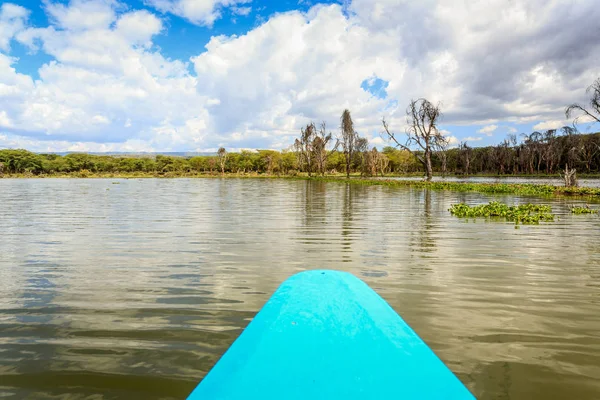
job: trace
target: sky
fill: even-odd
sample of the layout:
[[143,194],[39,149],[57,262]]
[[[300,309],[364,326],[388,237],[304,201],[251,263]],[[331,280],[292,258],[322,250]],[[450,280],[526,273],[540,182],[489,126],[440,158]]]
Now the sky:
[[[600,8],[595,0],[462,0],[352,0],[330,1],[292,0],[16,0],[0,4],[0,148],[24,148],[38,152],[79,151],[213,151],[222,146],[233,152],[240,149],[288,149],[304,124],[324,121],[334,134],[339,133],[340,117],[345,107],[351,111],[357,132],[379,148],[387,145],[380,122],[384,117],[392,130],[403,139],[406,126],[406,107],[411,99],[426,98],[441,105],[443,116],[439,128],[455,144],[466,140],[472,147],[499,143],[508,135],[569,126],[563,111],[570,102],[587,102],[585,90],[600,74]],[[583,132],[600,130],[599,126],[583,123],[577,127]]]

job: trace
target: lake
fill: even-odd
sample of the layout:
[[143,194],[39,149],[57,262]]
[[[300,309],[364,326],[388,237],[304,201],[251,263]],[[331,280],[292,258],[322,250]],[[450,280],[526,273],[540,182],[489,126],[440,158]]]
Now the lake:
[[[596,215],[570,215],[569,206],[585,204],[580,198],[543,199],[304,181],[245,179],[0,179],[0,397],[54,399],[183,399],[214,364],[283,280],[300,270],[321,268],[349,271],[367,282],[403,317],[478,398],[485,399],[600,399],[600,218]],[[490,201],[551,203],[558,220],[517,229],[512,223],[454,218],[447,210],[455,202],[477,204]]]

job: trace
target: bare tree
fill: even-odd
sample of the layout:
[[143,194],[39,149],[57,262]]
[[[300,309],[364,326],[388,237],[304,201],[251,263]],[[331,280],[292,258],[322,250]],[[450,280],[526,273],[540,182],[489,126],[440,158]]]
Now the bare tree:
[[337,150],[340,142],[337,140],[332,150],[327,150],[328,145],[333,139],[331,132],[326,133],[326,125],[323,121],[318,132],[315,136],[313,140],[313,144],[312,149],[314,154],[314,158],[317,169],[323,177],[325,173],[327,161],[330,155]]
[[[399,142],[394,133],[391,132],[385,119],[382,120],[383,126],[388,138],[394,142],[396,146],[410,152],[425,168],[427,180],[431,181],[433,174],[431,159],[432,149],[436,148],[444,138],[437,128],[438,121],[441,116],[440,104],[436,105],[423,98],[412,100],[406,110],[408,127],[406,132],[407,134],[407,140],[404,145]],[[411,147],[416,145],[423,153],[422,155],[413,150]]]
[[225,166],[227,158],[227,152],[225,148],[221,147],[220,149],[219,147],[217,154],[220,167],[222,175],[225,171]]
[[309,123],[305,128],[301,128],[301,133],[300,138],[295,140],[294,146],[298,159],[298,164],[300,168],[304,168],[308,173],[310,178],[313,168],[314,155],[313,146],[316,134],[316,128],[314,123]]
[[470,166],[472,159],[472,148],[468,146],[467,142],[465,141],[466,142],[461,142],[459,146],[459,153],[461,156],[464,168],[464,173],[465,175],[469,175]]
[[380,171],[381,177],[383,177],[389,165],[390,161],[389,157],[385,154],[383,153],[379,153],[378,156],[378,170]]
[[568,187],[574,187],[578,186],[578,181],[576,175],[576,169],[569,169],[568,164],[565,168],[564,175],[560,174],[562,175],[565,182],[565,186]]
[[353,157],[355,150],[357,135],[355,131],[352,119],[349,110],[345,109],[341,117],[341,142],[345,157],[346,165],[346,174],[348,179],[350,176],[350,170]]
[[591,166],[598,153],[600,152],[600,146],[594,140],[594,136],[584,136],[579,139],[580,144],[577,149],[579,158],[585,165],[587,172],[591,172]]
[[435,144],[434,149],[435,149],[435,153],[441,162],[442,176],[445,177],[447,173],[447,159],[448,151],[450,144],[450,139],[445,137],[441,137]]
[[558,151],[558,147],[556,137],[557,137],[555,129],[551,129],[543,132],[542,153],[542,157],[545,161],[546,165],[546,174],[552,174],[555,166],[560,161],[556,158],[560,156]]
[[360,165],[361,177],[368,174],[369,152],[368,149],[369,144],[367,138],[356,136],[355,139],[355,154],[358,154],[359,160]]
[[576,125],[581,117],[585,116],[589,118],[594,122],[600,123],[600,78],[598,78],[585,90],[590,96],[590,107],[589,109],[578,103],[574,103],[568,106],[565,110],[566,119],[575,116],[572,124]]

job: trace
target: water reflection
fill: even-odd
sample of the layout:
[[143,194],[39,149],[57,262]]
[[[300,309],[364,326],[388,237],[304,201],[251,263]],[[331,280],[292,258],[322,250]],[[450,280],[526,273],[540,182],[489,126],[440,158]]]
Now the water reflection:
[[446,211],[455,202],[480,203],[495,200],[513,202],[546,200],[316,182],[275,180],[118,180],[18,180],[0,180],[0,394],[16,398],[87,398],[97,393],[106,398],[183,398],[226,349],[282,280],[295,272],[309,268],[342,269],[356,274],[373,286],[434,349],[478,397],[524,399],[572,398],[589,399],[600,398],[600,299],[599,217],[571,216],[567,207],[583,201],[570,199],[551,200],[560,219],[553,223],[515,229],[511,223],[458,220]]

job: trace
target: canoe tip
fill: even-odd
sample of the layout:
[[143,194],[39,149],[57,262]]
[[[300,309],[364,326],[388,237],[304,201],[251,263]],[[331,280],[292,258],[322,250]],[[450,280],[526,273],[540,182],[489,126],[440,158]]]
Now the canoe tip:
[[319,269],[315,270],[308,270],[299,272],[289,277],[286,281],[293,280],[302,279],[300,280],[309,279],[318,279],[322,278],[333,279],[358,279],[356,276],[348,272],[341,271],[335,270],[322,270]]

